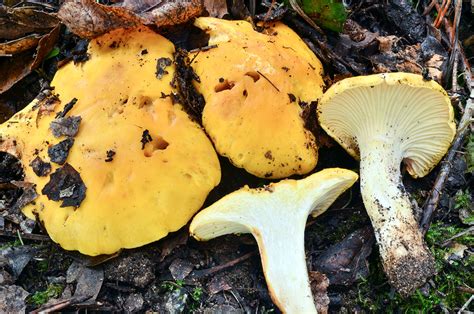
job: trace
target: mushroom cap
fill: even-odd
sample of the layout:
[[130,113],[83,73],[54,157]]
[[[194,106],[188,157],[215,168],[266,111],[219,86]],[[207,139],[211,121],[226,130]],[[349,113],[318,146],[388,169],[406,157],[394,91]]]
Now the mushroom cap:
[[202,115],[203,124],[219,154],[229,158],[233,164],[258,177],[281,178],[296,174],[305,174],[312,170],[317,162],[317,147],[314,136],[304,128],[303,110],[299,103],[316,101],[322,94],[323,84],[321,63],[306,45],[290,28],[279,22],[273,23],[261,33],[254,31],[251,24],[245,21],[229,21],[212,18],[203,17],[196,19],[195,25],[210,34],[209,44],[217,47],[197,52],[191,65],[200,79],[200,83],[195,83],[196,88],[203,94],[206,103]]
[[[282,222],[288,230],[294,230],[295,234],[297,228],[304,227],[307,217],[310,213],[314,218],[325,212],[337,198],[357,181],[358,175],[350,170],[339,168],[326,168],[301,180],[286,179],[276,183],[272,183],[262,188],[252,189],[246,186],[225,196],[210,206],[199,212],[193,219],[190,225],[190,234],[198,240],[205,241],[223,235],[235,233],[253,233],[257,240],[264,234],[273,234],[277,238]],[[295,220],[301,220],[294,224],[290,224]]]
[[[169,94],[173,91],[170,84],[174,71],[174,65],[170,64],[160,80],[155,75],[158,58],[173,58],[174,47],[168,40],[145,27],[135,29],[115,30],[90,42],[88,51],[90,58],[86,63],[75,65],[71,62],[58,71],[52,83],[60,100],[50,112],[38,108],[35,101],[0,127],[3,140],[15,139],[26,174],[25,180],[36,184],[39,195],[34,204],[24,208],[24,213],[33,219],[36,213],[52,239],[65,249],[76,250],[88,255],[109,254],[124,248],[133,248],[155,241],[180,228],[199,210],[208,194],[220,181],[220,167],[216,152],[202,129],[188,117],[179,105],[173,105],[170,97],[162,97],[162,93]],[[38,156],[45,161],[49,161],[48,146],[60,142],[63,138],[55,138],[49,128],[55,117],[72,98],[77,98],[77,102],[66,115],[70,117],[80,116],[82,121],[66,162],[78,172],[87,189],[84,200],[77,208],[71,206],[61,207],[61,202],[50,200],[45,194],[39,194],[51,178],[37,176],[29,165],[32,160]],[[142,137],[147,129],[150,136],[142,147]],[[113,159],[106,162],[108,150],[115,152]],[[61,167],[52,162],[52,174]]]
[[432,80],[424,80],[422,76],[409,73],[385,73],[359,77],[353,77],[342,80],[331,86],[325,93],[318,103],[318,115],[320,124],[324,130],[342,146],[355,158],[359,159],[359,149],[364,146],[372,140],[388,139],[395,144],[396,153],[400,155],[406,165],[408,172],[414,177],[424,177],[439,162],[449,147],[455,133],[454,115],[450,100],[446,92],[439,84]]

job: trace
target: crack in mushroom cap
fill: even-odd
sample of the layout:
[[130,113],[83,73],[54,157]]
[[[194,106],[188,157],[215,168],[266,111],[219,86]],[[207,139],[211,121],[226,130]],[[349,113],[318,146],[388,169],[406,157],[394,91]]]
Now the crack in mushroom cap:
[[[188,117],[178,104],[173,105],[170,98],[161,96],[172,92],[170,84],[174,71],[174,65],[167,66],[167,73],[160,79],[155,77],[157,59],[166,57],[172,60],[174,49],[172,43],[147,28],[142,27],[137,29],[117,30],[91,41],[89,48],[90,59],[84,64],[75,65],[71,62],[58,71],[52,83],[60,100],[55,104],[52,112],[43,109],[40,102],[35,101],[0,127],[3,140],[12,139],[16,141],[26,173],[26,180],[35,183],[40,192],[48,182],[49,177],[38,177],[28,165],[37,156],[48,162],[47,146],[59,142],[49,128],[51,122],[70,100],[77,97],[77,101],[67,115],[83,118],[66,162],[79,172],[87,188],[86,197],[77,209],[71,206],[60,208],[61,203],[50,200],[41,194],[34,204],[24,208],[24,213],[32,219],[36,213],[53,240],[67,250],[78,250],[87,255],[110,254],[122,248],[133,248],[155,241],[182,227],[202,205],[208,193],[220,180],[220,168],[216,152],[202,129]],[[142,148],[142,136],[146,130],[150,136]],[[53,165],[52,173],[57,169],[59,165]]]
[[359,159],[359,146],[364,145],[374,139],[392,140],[395,144],[394,148],[403,159],[409,173],[415,178],[425,176],[443,157],[455,135],[454,115],[450,100],[445,90],[437,82],[423,80],[422,76],[408,73],[386,73],[345,79],[335,84],[328,89],[319,102],[317,111],[320,123],[323,129],[351,154],[354,158]]
[[322,94],[323,83],[321,63],[306,45],[290,28],[278,22],[268,24],[262,33],[254,31],[251,24],[245,21],[229,21],[203,17],[196,19],[195,25],[210,34],[209,44],[218,46],[189,56],[193,61],[192,66],[200,79],[195,85],[199,92],[203,94],[206,102],[203,112],[202,121],[219,154],[229,158],[233,164],[259,177],[274,178],[281,178],[296,174],[305,174],[312,170],[317,162],[317,147],[314,136],[304,128],[304,121],[301,115],[303,110],[298,103],[317,101]]

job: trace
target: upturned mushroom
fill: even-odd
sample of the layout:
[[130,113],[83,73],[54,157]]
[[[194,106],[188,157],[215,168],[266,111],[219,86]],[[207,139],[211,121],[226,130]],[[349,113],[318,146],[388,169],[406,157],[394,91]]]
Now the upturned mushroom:
[[311,132],[305,129],[302,105],[307,106],[321,96],[323,91],[322,68],[321,63],[301,39],[290,28],[279,22],[272,23],[260,32],[255,31],[250,23],[243,21],[229,21],[212,18],[202,17],[195,20],[195,25],[207,33],[210,37],[209,42],[210,48],[191,54],[192,66],[200,80],[194,84],[204,98],[205,104],[202,114],[203,125],[220,155],[227,157],[235,165],[258,177],[273,178],[283,178],[295,174],[306,174],[314,168],[317,162],[317,144]]
[[315,313],[316,309],[313,300],[305,261],[304,238],[305,225],[309,214],[315,217],[324,212],[334,201],[338,196],[351,186],[358,178],[357,174],[349,170],[336,168],[330,168],[318,172],[300,180],[285,180],[257,189],[252,189],[245,187],[226,196],[196,215],[190,226],[190,232],[197,240],[208,240],[222,235],[236,233],[251,233],[256,239],[260,252],[263,270],[272,299],[277,306],[285,313]]
[[39,195],[35,202],[22,209],[29,218],[37,217],[44,225],[51,238],[66,250],[77,250],[87,255],[110,254],[122,248],[133,248],[155,241],[180,228],[200,209],[207,195],[220,181],[220,168],[216,152],[202,129],[188,117],[178,104],[173,104],[169,96],[173,92],[170,83],[174,73],[173,56],[174,48],[171,42],[147,28],[115,30],[90,42],[88,50],[89,60],[81,64],[69,63],[58,71],[52,83],[56,95],[32,103],[0,127],[0,149],[16,155],[22,162],[26,176],[25,180],[34,183]]
[[323,129],[341,145],[355,158],[360,160],[361,191],[364,203],[373,225],[385,271],[391,284],[403,295],[409,295],[435,273],[434,260],[423,240],[423,236],[419,229],[409,197],[404,188],[399,163],[404,163],[408,172],[415,178],[424,177],[439,162],[449,147],[455,133],[455,125],[453,121],[453,110],[448,95],[440,85],[433,81],[424,80],[421,76],[407,73],[387,73],[346,79],[331,86],[321,99],[318,106],[319,121]]

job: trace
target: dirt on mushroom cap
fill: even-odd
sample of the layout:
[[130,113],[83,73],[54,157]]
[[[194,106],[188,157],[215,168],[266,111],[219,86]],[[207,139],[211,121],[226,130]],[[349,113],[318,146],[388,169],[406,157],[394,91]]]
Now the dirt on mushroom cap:
[[[61,203],[49,200],[46,195],[40,195],[36,202],[23,210],[31,218],[36,214],[45,226],[52,239],[66,249],[78,250],[87,255],[110,254],[122,248],[132,248],[154,241],[183,226],[201,206],[209,191],[220,181],[220,168],[216,153],[203,131],[197,124],[191,121],[178,104],[173,105],[170,98],[161,98],[161,93],[170,94],[172,90],[170,84],[174,69],[173,65],[168,66],[161,80],[155,77],[157,59],[165,57],[171,59],[175,48],[169,41],[145,27],[131,30],[116,30],[91,42],[89,49],[90,59],[84,64],[76,66],[71,63],[59,70],[52,83],[60,100],[54,107],[54,112],[42,110],[41,103],[34,102],[0,127],[2,139],[15,139],[26,174],[26,181],[37,183],[37,190],[41,191],[51,177],[38,177],[29,165],[37,156],[48,162],[47,147],[60,142],[62,138],[55,138],[49,127],[56,114],[72,99],[77,98],[77,102],[66,115],[82,117],[81,123],[73,145],[67,157],[67,163],[79,173],[87,189],[85,197],[79,207],[60,207]],[[146,129],[152,139],[142,147],[142,135]],[[52,173],[61,166],[52,163]],[[109,151],[115,152],[111,161]]]
[[306,45],[290,28],[279,22],[266,25],[261,33],[254,31],[250,23],[243,21],[228,21],[211,18],[198,18],[194,24],[210,34],[209,45],[218,45],[213,48],[198,52],[190,57],[193,61],[191,65],[200,79],[200,83],[194,84],[206,100],[202,118],[203,124],[220,154],[229,158],[233,164],[259,177],[278,178],[307,173],[315,167],[317,160],[317,146],[313,135],[304,128],[304,122],[301,116],[303,110],[297,103],[316,101],[322,94],[323,81],[321,77],[322,65]]

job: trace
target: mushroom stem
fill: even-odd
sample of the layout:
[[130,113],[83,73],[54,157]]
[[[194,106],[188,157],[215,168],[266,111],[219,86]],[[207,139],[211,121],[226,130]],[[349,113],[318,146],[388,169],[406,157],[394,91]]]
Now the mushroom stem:
[[262,202],[257,209],[254,204],[247,213],[241,211],[237,214],[226,212],[220,220],[214,215],[212,223],[206,224],[201,219],[193,221],[192,228],[197,224],[197,232],[192,235],[203,240],[230,233],[251,233],[257,241],[261,257],[263,270],[273,302],[285,313],[316,313],[310,286],[305,259],[304,240],[304,233],[306,220],[312,209],[304,206],[297,202],[281,204],[282,199],[271,202]]
[[385,271],[391,284],[403,295],[409,295],[429,277],[435,274],[434,260],[424,242],[413,212],[410,200],[403,186],[402,179],[399,166],[402,160],[401,149],[395,147],[392,139],[375,138],[360,144],[360,167],[361,191],[364,203],[373,225]]
[[273,302],[285,313],[316,313],[316,308],[312,296],[305,259],[304,232],[307,216],[311,213],[314,217],[325,211],[341,193],[351,186],[359,178],[356,174],[348,170],[335,168],[321,171],[301,180],[287,180],[258,189],[243,188],[228,195],[196,215],[190,226],[190,232],[197,240],[208,240],[222,235],[236,233],[252,233],[258,244],[261,257],[263,270]]
[[262,260],[262,264],[268,287],[274,303],[285,313],[316,313],[310,286],[305,258],[304,241],[304,230],[307,217],[310,212],[298,212],[299,208],[286,208],[289,210],[283,215],[281,215],[276,218],[271,214],[274,209],[268,210],[268,219],[272,219],[274,224],[275,228],[270,230],[266,229],[262,230],[260,234],[254,229],[252,233],[257,240]]

